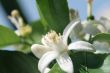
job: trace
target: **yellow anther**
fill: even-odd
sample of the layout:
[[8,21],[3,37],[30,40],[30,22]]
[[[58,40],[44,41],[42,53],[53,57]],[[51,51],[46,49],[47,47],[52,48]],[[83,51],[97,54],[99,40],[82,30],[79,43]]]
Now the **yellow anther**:
[[19,11],[17,10],[13,10],[11,13],[12,16],[14,17],[19,16]]

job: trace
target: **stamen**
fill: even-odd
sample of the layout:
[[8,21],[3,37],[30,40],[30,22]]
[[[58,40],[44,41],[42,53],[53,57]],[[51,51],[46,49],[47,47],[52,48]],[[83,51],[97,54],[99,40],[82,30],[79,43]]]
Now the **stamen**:
[[12,18],[13,17],[20,16],[20,15],[18,10],[13,10],[11,13]]
[[52,30],[45,35],[46,38],[45,39],[49,41],[51,42],[49,43],[58,43],[60,39],[61,35],[59,32],[59,36],[56,32]]

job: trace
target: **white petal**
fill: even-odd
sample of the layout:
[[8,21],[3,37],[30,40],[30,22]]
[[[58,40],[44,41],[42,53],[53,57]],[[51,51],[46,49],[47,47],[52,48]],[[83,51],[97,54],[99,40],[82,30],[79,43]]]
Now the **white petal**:
[[44,72],[45,73],[49,73],[49,72],[51,69],[50,68],[46,68]]
[[57,59],[56,59],[61,69],[67,73],[73,73],[73,66],[72,61],[68,54],[66,53],[61,54]]
[[22,26],[20,27],[24,26],[24,22],[22,18],[22,17],[19,16],[18,19],[19,26]]
[[83,31],[82,33],[83,28],[81,23],[80,23],[76,25],[73,29],[70,35],[69,36],[72,42],[78,41],[78,40],[82,39],[82,38],[84,35]]
[[21,36],[21,34],[19,30],[15,30],[15,32],[17,36]]
[[38,66],[39,71],[42,73],[44,73],[46,69],[51,62],[52,61],[57,57],[58,57],[58,53],[54,51],[50,51],[50,52],[45,53],[41,58],[39,61]]
[[37,57],[39,58],[43,57],[41,56],[43,55],[47,52],[52,50],[50,49],[49,48],[42,45],[37,44],[33,44],[35,45],[32,45],[31,49],[33,54]]
[[80,24],[80,20],[78,19],[71,21],[66,27],[64,30],[63,35],[63,39],[66,44],[67,44],[67,40],[69,35],[73,29],[74,29],[76,25]]
[[88,20],[90,21],[85,21],[82,23],[84,28],[83,32],[89,34],[96,35],[96,34],[101,32],[100,28],[100,26],[102,30],[102,28],[105,29],[102,24],[101,22],[94,20]]
[[69,50],[77,51],[81,51],[94,52],[95,50],[93,46],[91,46],[93,45],[89,43],[84,41],[76,41],[78,42],[71,43],[68,47]]
[[89,34],[85,34],[85,36],[83,37],[86,41],[87,40],[89,39],[91,35]]
[[100,22],[102,22],[104,27],[105,27],[108,32],[110,32],[110,20],[104,17],[101,17],[100,20]]
[[14,17],[8,16],[8,17],[12,23],[16,26],[17,30],[19,27],[19,23],[18,22]]
[[95,41],[93,44],[93,45],[96,50],[95,54],[96,53],[97,54],[101,54],[110,53],[110,44],[109,44],[106,42],[101,42]]

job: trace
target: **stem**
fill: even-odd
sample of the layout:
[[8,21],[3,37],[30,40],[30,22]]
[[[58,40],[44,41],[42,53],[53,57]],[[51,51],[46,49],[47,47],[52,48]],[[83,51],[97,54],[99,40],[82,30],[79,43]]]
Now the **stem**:
[[[85,65],[87,62],[87,52],[84,52],[85,56]],[[92,37],[91,33],[89,36],[88,42],[91,43]],[[88,68],[86,66],[85,69],[87,72],[88,73],[89,73],[88,70]]]
[[31,34],[29,37],[32,42],[35,43],[35,41],[32,37]]
[[92,40],[92,35],[90,33],[88,42],[91,43],[93,42],[91,42]]
[[29,46],[33,45],[31,44],[33,43],[29,43],[28,41],[25,40],[27,39],[21,38],[22,40],[22,42],[20,42]]
[[25,44],[29,46],[32,46],[32,44],[25,41],[22,43]]
[[31,35],[32,34],[29,35],[23,39],[30,41],[31,43],[35,43],[35,41]]
[[[87,52],[84,52],[85,58],[85,66],[87,63]],[[86,66],[85,68],[86,72],[88,69]]]

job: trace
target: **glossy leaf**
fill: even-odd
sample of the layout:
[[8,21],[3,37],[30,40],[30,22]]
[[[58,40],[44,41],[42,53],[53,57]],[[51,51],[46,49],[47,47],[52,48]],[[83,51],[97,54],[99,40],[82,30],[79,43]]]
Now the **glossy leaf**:
[[51,29],[61,33],[61,31],[62,33],[65,27],[69,22],[69,11],[68,7],[67,0],[62,0],[64,1],[60,0],[36,0],[38,9],[39,9],[39,13],[41,17],[41,20],[45,27],[46,26],[47,28],[47,25],[50,29],[51,31]]
[[6,27],[0,25],[0,47],[6,46],[14,44],[20,43],[20,39],[14,32],[14,31]]
[[[103,65],[99,68],[93,69],[87,68],[89,69],[87,69],[89,73],[110,73],[110,56],[108,56],[104,61]],[[80,73],[84,73],[86,72],[82,72]]]
[[97,35],[93,37],[91,42],[93,43],[95,41],[101,41],[106,42],[110,42],[110,34],[106,33],[99,33],[101,34],[97,34]]
[[35,58],[31,56],[20,52],[12,51],[0,51],[0,73],[39,73],[37,66],[37,62],[38,62],[36,58],[35,60]]
[[42,36],[46,34],[46,32],[47,32],[45,28],[41,22],[41,20],[37,20],[37,21],[30,23],[33,30],[32,34],[30,35],[34,42],[35,43],[40,43],[41,41]]

